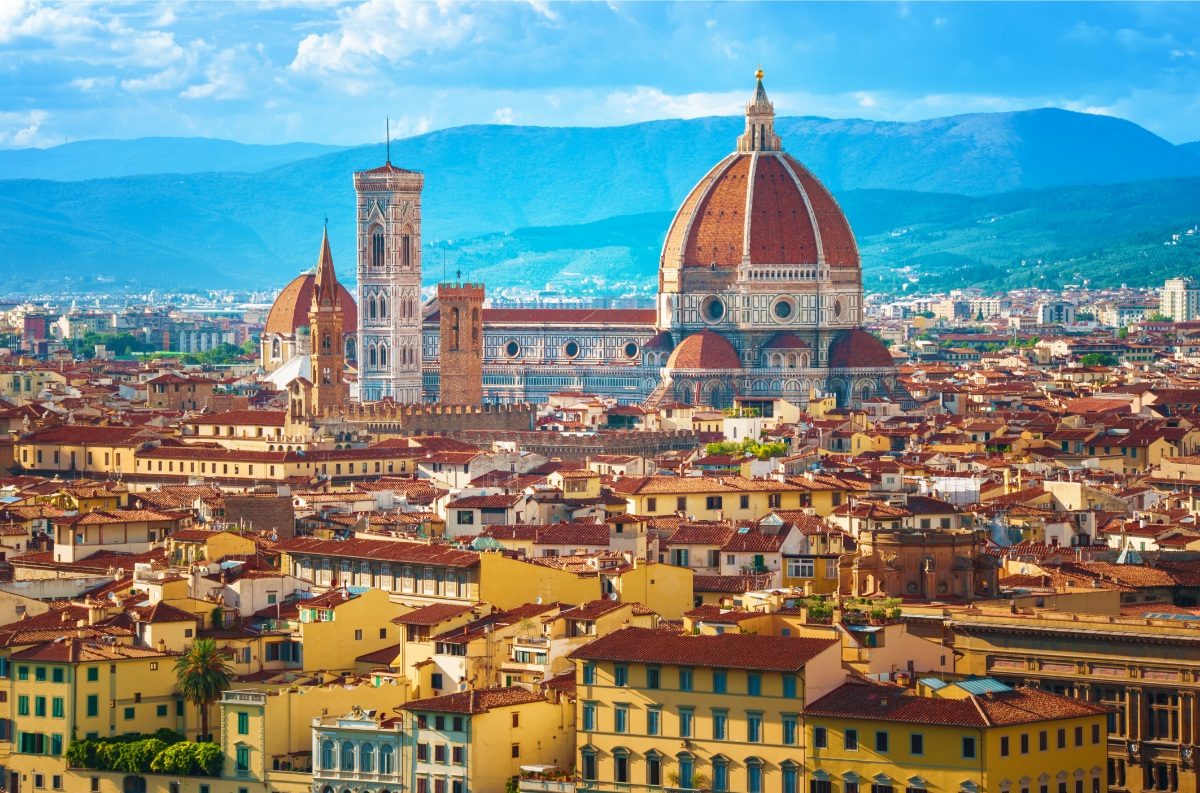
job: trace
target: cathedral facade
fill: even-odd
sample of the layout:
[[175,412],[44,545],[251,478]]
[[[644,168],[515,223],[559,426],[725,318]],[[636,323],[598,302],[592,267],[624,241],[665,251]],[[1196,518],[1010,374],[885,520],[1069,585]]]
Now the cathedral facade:
[[[661,255],[656,306],[648,309],[525,309],[484,307],[481,285],[442,289],[447,302],[421,302],[421,174],[391,165],[356,173],[358,272],[357,307],[343,303],[347,342],[357,363],[357,398],[364,402],[541,402],[557,392],[577,391],[613,397],[623,403],[655,406],[669,401],[725,407],[737,399],[742,405],[768,404],[779,398],[804,404],[814,392],[834,393],[842,406],[879,396],[905,400],[889,351],[878,338],[862,330],[862,276],[855,238],[835,198],[802,164],[786,153],[774,126],[774,109],[758,72],[755,90],[746,106],[745,127],[732,152],[706,173],[683,201],[668,230]],[[264,361],[271,343],[264,335]]]

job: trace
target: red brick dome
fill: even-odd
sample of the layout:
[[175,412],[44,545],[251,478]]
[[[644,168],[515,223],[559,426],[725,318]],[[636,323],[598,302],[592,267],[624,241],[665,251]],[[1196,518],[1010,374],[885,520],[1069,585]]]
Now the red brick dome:
[[669,229],[662,255],[663,267],[702,267],[735,268],[746,258],[754,265],[823,265],[833,268],[859,268],[860,261],[853,233],[846,218],[830,192],[801,163],[782,151],[737,152],[723,159],[700,182],[682,204]]
[[[311,307],[315,281],[315,271],[308,271],[296,277],[279,293],[268,314],[264,329],[264,334],[290,335],[295,333],[297,328],[309,325],[308,315]],[[339,282],[339,288],[344,319],[343,326],[343,333],[355,333],[357,329],[357,310],[353,295]]]
[[865,368],[885,368],[894,366],[893,358],[887,348],[879,338],[861,329],[854,329],[841,332],[834,340],[829,349],[829,365],[830,369]]
[[722,336],[712,331],[704,330],[686,337],[674,350],[667,361],[667,369],[716,369],[725,370],[741,368],[741,363],[738,355],[732,344]]

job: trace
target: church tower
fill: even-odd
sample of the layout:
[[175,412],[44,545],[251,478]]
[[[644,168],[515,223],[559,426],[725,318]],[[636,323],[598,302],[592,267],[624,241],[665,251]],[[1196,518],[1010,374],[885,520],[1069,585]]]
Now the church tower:
[[454,283],[438,285],[438,298],[440,317],[439,351],[440,363],[439,400],[442,404],[476,406],[482,404],[483,331],[482,314],[485,292],[483,283]]
[[353,174],[357,203],[357,276],[359,400],[367,402],[389,399],[402,403],[422,402],[421,293],[421,196],[424,174],[395,167],[389,161],[382,167]]
[[317,265],[309,316],[312,380],[312,391],[310,409],[313,415],[319,415],[327,409],[345,405],[348,401],[348,388],[344,379],[345,354],[344,331],[344,313],[341,298],[341,290],[335,272],[326,228]]

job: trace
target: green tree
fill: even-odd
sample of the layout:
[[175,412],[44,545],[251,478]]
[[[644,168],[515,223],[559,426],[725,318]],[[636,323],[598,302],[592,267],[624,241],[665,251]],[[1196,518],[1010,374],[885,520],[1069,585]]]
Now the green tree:
[[199,739],[209,740],[208,709],[230,686],[233,670],[219,652],[214,639],[202,638],[197,640],[177,659],[175,671],[180,691],[184,698],[195,705],[199,711],[201,729]]
[[1097,352],[1084,355],[1080,360],[1081,365],[1089,367],[1101,366],[1110,367],[1118,365],[1119,361],[1115,354],[1104,352]]
[[1116,337],[1121,340],[1127,339],[1129,334],[1129,330],[1127,326],[1122,326],[1117,330]]

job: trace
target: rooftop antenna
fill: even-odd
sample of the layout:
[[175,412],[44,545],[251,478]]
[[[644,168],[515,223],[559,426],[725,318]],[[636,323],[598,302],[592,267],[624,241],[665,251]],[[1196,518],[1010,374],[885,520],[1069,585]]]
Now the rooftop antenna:
[[390,117],[385,117],[385,128],[386,164],[390,165]]

